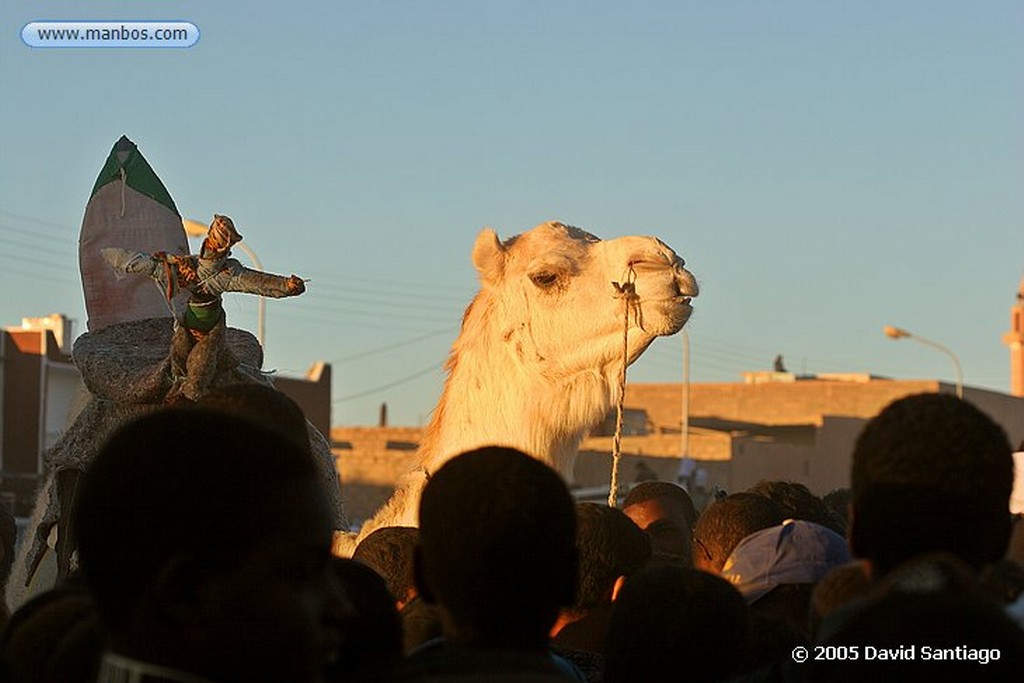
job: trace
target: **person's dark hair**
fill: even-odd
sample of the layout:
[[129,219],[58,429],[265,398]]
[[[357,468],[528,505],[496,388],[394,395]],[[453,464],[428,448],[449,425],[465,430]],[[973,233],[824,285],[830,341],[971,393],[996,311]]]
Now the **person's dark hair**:
[[306,417],[296,402],[277,389],[259,384],[245,383],[237,383],[216,387],[206,392],[195,405],[201,408],[224,413],[252,421],[293,441],[302,448],[310,450],[310,443]]
[[86,589],[73,577],[58,586],[33,597],[18,608],[0,632],[0,660],[5,666],[0,669],[0,680],[17,682],[26,681],[56,681],[71,683],[90,683],[95,682],[103,649],[103,639],[94,602]]
[[868,595],[872,587],[872,581],[868,570],[862,561],[853,561],[833,569],[816,584],[811,594],[809,609],[809,626],[811,638],[815,638],[822,623],[838,610],[855,601]]
[[630,576],[647,563],[651,556],[651,545],[646,534],[634,522],[618,509],[601,504],[583,502],[576,505],[577,532],[576,545],[579,558],[579,580],[577,596],[571,611],[579,613],[587,612],[602,603],[610,601],[612,589],[618,576]]
[[[933,681],[1016,681],[1024,667],[1024,631],[996,604],[985,596],[977,584],[972,569],[954,558],[923,556],[893,570],[877,588],[877,593],[839,625],[822,643],[826,647],[859,646],[863,654],[865,645],[898,653],[914,647],[914,658],[882,662],[859,660],[831,661],[823,659],[810,662],[804,670],[810,681],[859,680],[886,681],[924,680]],[[990,657],[994,651],[999,653],[982,664],[978,657]],[[940,650],[943,655],[940,659],[934,653]]]
[[856,441],[851,474],[854,515],[850,544],[856,555],[870,559],[874,567],[883,574],[906,559],[928,552],[950,552],[977,569],[1003,556],[1012,527],[1008,505],[1013,479],[1013,464],[1009,441],[1002,428],[974,405],[947,394],[920,394],[894,401],[867,424]]
[[783,584],[776,587],[759,599],[749,605],[752,617],[761,620],[762,623],[776,625],[785,632],[792,633],[808,642],[810,635],[809,619],[810,603],[814,584],[808,583],[799,584]]
[[748,653],[749,631],[749,613],[742,596],[724,579],[701,571],[670,565],[651,565],[634,574],[626,583],[614,605],[605,648],[605,683],[674,683],[678,681],[717,681],[744,670]]
[[840,534],[845,535],[845,524],[837,518],[818,496],[814,494],[803,484],[796,482],[777,480],[762,480],[749,488],[748,492],[764,496],[772,500],[782,508],[787,518],[812,522],[826,527]]
[[729,495],[713,503],[706,508],[698,520],[694,531],[695,547],[693,551],[695,559],[699,563],[703,554],[704,563],[717,571],[721,569],[726,559],[740,541],[747,536],[762,529],[780,525],[785,520],[785,513],[777,504],[770,499],[754,493],[742,492]]
[[802,614],[799,612],[801,604],[806,608],[806,596],[810,587],[791,584],[777,588],[757,602],[750,606],[750,617],[751,621],[748,666],[749,670],[764,669],[788,660],[795,647],[808,647],[811,643],[806,633],[806,626],[800,627],[806,620],[806,609]]
[[339,682],[354,683],[384,680],[392,667],[402,656],[402,629],[400,617],[383,578],[367,565],[350,559],[333,558],[332,569],[352,604],[353,610],[341,619],[343,637],[335,662],[329,666],[324,677],[328,683]]
[[351,558],[369,567],[383,578],[390,592],[396,601],[406,601],[409,589],[414,587],[413,561],[416,545],[419,539],[419,530],[414,527],[383,527],[375,530],[360,541]]
[[847,534],[849,523],[849,506],[852,499],[852,491],[848,488],[839,488],[831,491],[822,497],[822,501],[832,514],[843,526],[843,531],[841,532],[844,536]]
[[672,502],[678,506],[683,516],[689,524],[690,528],[684,531],[691,531],[698,517],[693,501],[685,489],[673,483],[664,481],[646,481],[638,484],[631,489],[622,504],[622,508],[656,499],[664,499]]
[[514,449],[488,446],[456,457],[441,467],[430,479],[423,492],[420,507],[420,544],[417,559],[417,585],[423,599],[441,604],[458,625],[460,635],[478,645],[540,650],[547,646],[547,634],[561,608],[573,604],[577,575],[574,503],[564,483],[552,468]]
[[651,562],[668,563],[690,568],[694,567],[692,533],[679,528],[672,520],[666,518],[657,520],[649,524],[644,530],[648,537],[651,548]]
[[1001,602],[1008,604],[1017,600],[1024,592],[1024,566],[1009,558],[1004,558],[987,566],[980,576],[981,583],[988,593]]
[[301,450],[293,442],[250,421],[200,409],[164,410],[141,418],[118,430],[100,451],[81,479],[72,516],[83,577],[95,596],[102,618],[112,627],[122,626],[138,595],[148,586],[168,559],[179,553],[188,553],[213,566],[231,567],[286,510],[286,502],[296,486],[319,481],[318,470],[308,450]]

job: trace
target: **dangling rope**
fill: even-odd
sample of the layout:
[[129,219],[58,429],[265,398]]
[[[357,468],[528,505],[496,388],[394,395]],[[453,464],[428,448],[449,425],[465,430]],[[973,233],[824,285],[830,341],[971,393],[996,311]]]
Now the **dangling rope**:
[[626,282],[620,285],[617,281],[612,283],[616,292],[615,297],[623,299],[624,305],[623,330],[623,346],[622,363],[619,376],[618,397],[616,404],[616,421],[613,442],[611,476],[608,500],[608,507],[617,507],[618,491],[618,473],[621,454],[621,435],[622,431],[624,399],[626,386],[626,368],[628,361],[628,331],[630,310],[634,309],[636,318],[641,325],[640,319],[639,298],[636,293],[635,284],[636,274],[631,263]]

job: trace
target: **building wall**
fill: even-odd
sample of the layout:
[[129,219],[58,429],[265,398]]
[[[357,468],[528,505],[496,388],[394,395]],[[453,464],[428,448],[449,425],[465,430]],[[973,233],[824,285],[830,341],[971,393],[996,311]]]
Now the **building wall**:
[[277,375],[273,379],[275,387],[298,404],[314,427],[327,438],[331,431],[330,417],[331,413],[331,390],[332,370],[330,364],[319,362],[311,367],[304,378],[295,378]]
[[[782,479],[803,483],[818,495],[848,486],[853,447],[862,426],[892,400],[911,394],[956,391],[953,386],[935,381],[890,381],[855,375],[853,379],[799,380],[771,383],[699,384],[692,387],[689,454],[707,474],[707,489],[720,488],[729,492],[740,491],[763,479]],[[366,519],[386,500],[398,478],[416,463],[413,449],[421,437],[419,428],[334,428],[332,436],[345,447],[335,447],[347,513],[353,520]],[[634,430],[622,437],[619,481],[622,488],[643,479],[677,480],[683,449],[680,431],[681,386],[677,384],[630,384],[625,397]],[[612,436],[591,436],[584,440],[574,468],[574,487],[590,490],[610,485]],[[1024,399],[968,387],[964,395],[1004,426],[1015,446],[1024,436]]]
[[[342,495],[346,514],[354,524],[371,517],[390,496],[398,479],[416,464],[415,450],[422,435],[422,429],[409,427],[335,427],[331,432],[332,447],[342,484]],[[626,436],[622,437],[619,479],[624,489],[631,483],[653,478],[675,481],[680,468],[680,435],[653,434],[645,436]],[[610,486],[612,437],[591,437],[584,440],[574,468],[574,488],[587,489]],[[690,439],[691,453],[709,473],[709,482],[720,485],[727,480],[732,436],[711,430],[695,430]]]
[[720,486],[729,493],[743,490],[762,480],[778,480],[795,481],[807,484],[810,479],[810,464],[815,454],[815,448],[811,446],[792,444],[779,445],[762,437],[744,437],[736,438],[733,443],[733,454],[728,473],[728,480]]
[[867,418],[825,417],[821,426],[813,429],[813,439],[806,443],[778,440],[762,436],[741,436],[733,440],[733,456],[730,463],[727,481],[720,484],[722,488],[731,492],[743,490],[762,480],[783,480],[804,483],[814,494],[823,495],[836,489],[849,487],[849,476],[854,443]]
[[[745,430],[758,430],[760,426],[770,426],[811,424],[822,426],[811,437],[817,444],[809,452],[814,454],[807,485],[830,490],[845,485],[853,443],[863,424],[894,400],[916,393],[955,392],[954,385],[928,380],[913,381],[874,379],[854,375],[854,380],[802,380],[782,382],[719,384],[696,384],[691,387],[691,424],[711,424],[710,420],[736,423],[736,427]],[[627,406],[646,409],[656,432],[680,426],[681,386],[677,384],[630,384],[625,395]],[[989,415],[1005,429],[1012,445],[1016,447],[1024,438],[1024,398],[971,387],[964,387],[964,397]],[[750,467],[773,467],[797,474],[803,470],[797,450],[782,455],[791,448],[777,430],[767,430],[774,439],[770,442],[749,446],[750,452],[775,453],[778,462],[755,466],[750,457],[740,459]],[[738,474],[731,479],[746,481],[749,476]],[[788,466],[780,463],[787,459],[791,461]]]
[[330,430],[330,439],[341,483],[342,497],[346,515],[352,524],[359,524],[374,514],[391,495],[398,480],[415,465],[415,449],[422,435],[421,428],[405,427],[376,428],[372,427],[338,427]]
[[963,397],[976,405],[1004,427],[1013,447],[1017,447],[1024,439],[1024,396],[1019,397],[1006,395],[988,391],[965,388]]
[[[867,376],[855,375],[855,381],[801,380],[784,382],[692,384],[690,388],[690,417],[709,417],[768,425],[798,425],[819,423],[823,414],[840,416],[871,417],[893,400],[914,393],[931,393],[941,390],[938,381],[906,381],[868,380]],[[629,408],[644,408],[655,425],[680,427],[681,421],[682,388],[680,384],[629,384],[624,402]]]
[[5,336],[3,349],[4,383],[2,390],[4,395],[3,440],[0,446],[0,456],[6,484],[8,479],[36,472],[39,452],[41,448],[40,409],[43,387],[41,381],[43,358],[45,351],[45,336],[37,331],[33,333],[7,330],[1,333]]
[[834,417],[826,417],[821,430],[819,430],[815,453],[810,465],[810,476],[806,483],[815,494],[822,495],[834,490],[849,487],[853,451],[856,439],[867,420],[866,418]]
[[52,330],[10,328],[0,333],[3,337],[2,355],[3,373],[0,387],[3,397],[0,419],[4,423],[0,437],[0,469],[2,476],[0,491],[6,499],[12,500],[16,514],[26,514],[31,506],[37,485],[44,472],[42,452],[56,442],[66,425],[68,412],[78,388],[79,375],[69,356],[62,351]]

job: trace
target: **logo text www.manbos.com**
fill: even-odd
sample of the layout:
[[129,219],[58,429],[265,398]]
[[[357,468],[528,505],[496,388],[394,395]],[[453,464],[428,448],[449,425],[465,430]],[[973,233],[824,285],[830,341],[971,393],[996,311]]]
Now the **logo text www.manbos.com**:
[[32,48],[93,47],[191,47],[199,41],[199,29],[190,22],[164,22],[148,21],[126,22],[100,22],[96,21],[80,22],[39,21],[26,24],[22,31],[22,41]]

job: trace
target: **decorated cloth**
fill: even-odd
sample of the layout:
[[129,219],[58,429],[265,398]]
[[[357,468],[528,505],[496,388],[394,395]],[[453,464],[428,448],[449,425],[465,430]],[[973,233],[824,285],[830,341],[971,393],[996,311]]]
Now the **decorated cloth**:
[[170,195],[134,142],[123,136],[113,147],[95,183],[85,210],[79,240],[79,263],[90,331],[97,331],[112,324],[155,317],[171,317],[184,306],[185,297],[178,297],[168,304],[163,292],[151,282],[134,278],[118,279],[101,254],[105,248],[130,246],[138,250],[186,256],[189,250],[180,215]]

